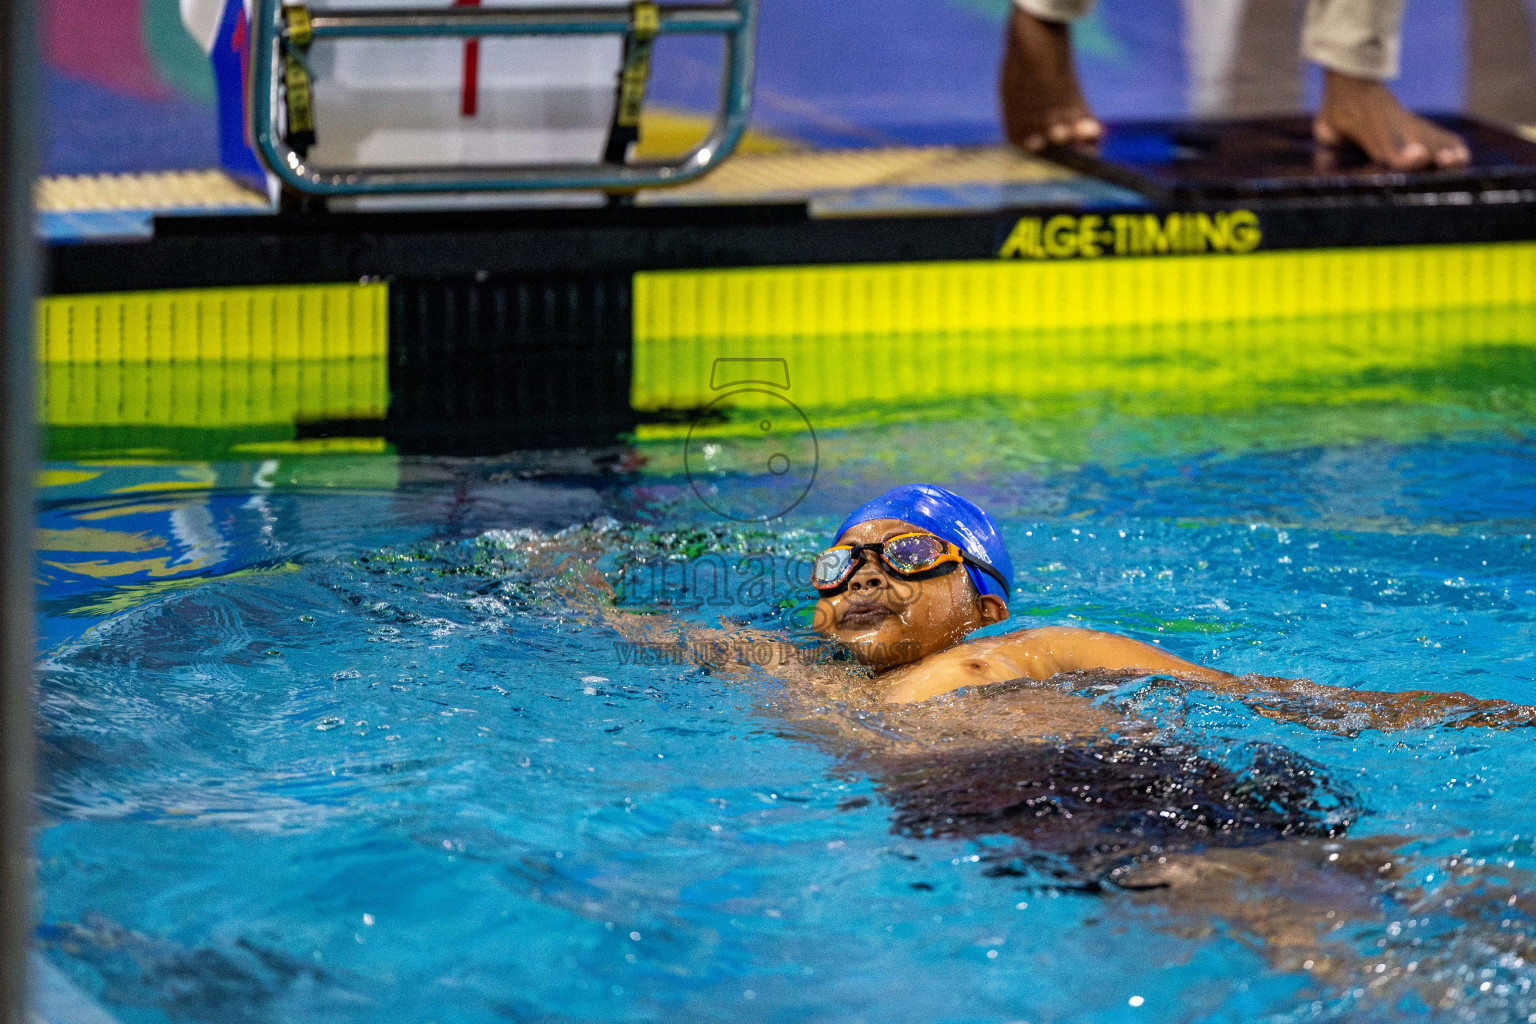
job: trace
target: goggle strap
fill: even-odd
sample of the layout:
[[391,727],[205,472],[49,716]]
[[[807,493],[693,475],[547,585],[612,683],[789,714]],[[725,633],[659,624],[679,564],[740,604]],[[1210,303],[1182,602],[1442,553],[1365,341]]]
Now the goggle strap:
[[962,558],[965,564],[973,566],[993,578],[1003,587],[1005,600],[1012,595],[1012,588],[1011,584],[1000,571],[985,561],[974,558],[962,551]]

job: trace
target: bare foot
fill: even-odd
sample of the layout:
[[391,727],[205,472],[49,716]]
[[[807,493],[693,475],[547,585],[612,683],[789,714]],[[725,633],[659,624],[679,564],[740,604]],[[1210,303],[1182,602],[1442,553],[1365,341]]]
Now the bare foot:
[[1378,81],[1356,78],[1325,69],[1325,85],[1322,103],[1314,122],[1314,136],[1325,145],[1337,145],[1347,139],[1359,145],[1374,162],[1399,170],[1415,170],[1466,166],[1470,158],[1468,148],[1461,138],[1412,113],[1402,106],[1385,85]]
[[1098,141],[1103,129],[1092,113],[1082,93],[1075,72],[1068,25],[1061,23],[1043,21],[1015,7],[1007,29],[1005,55],[999,79],[1004,126],[1009,142],[1034,153],[1049,144]]

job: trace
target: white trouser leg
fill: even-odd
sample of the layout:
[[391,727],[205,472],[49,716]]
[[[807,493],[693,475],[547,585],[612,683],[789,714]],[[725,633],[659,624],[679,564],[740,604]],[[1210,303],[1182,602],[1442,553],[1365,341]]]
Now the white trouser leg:
[[1249,0],[1182,0],[1185,55],[1188,61],[1190,80],[1189,96],[1191,112],[1198,116],[1210,116],[1225,113],[1230,105],[1234,71],[1242,16]]
[[1398,75],[1404,0],[1308,0],[1302,43],[1303,54],[1309,60],[1326,68],[1357,78],[1384,80]]

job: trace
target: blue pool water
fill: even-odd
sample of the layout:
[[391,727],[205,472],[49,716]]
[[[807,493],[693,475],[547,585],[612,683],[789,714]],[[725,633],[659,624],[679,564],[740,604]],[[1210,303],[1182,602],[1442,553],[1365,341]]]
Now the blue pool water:
[[[776,714],[776,683],[621,658],[615,635],[518,570],[517,545],[573,525],[612,562],[628,553],[807,556],[853,501],[916,475],[955,486],[998,514],[1019,571],[1012,625],[1054,622],[1116,629],[1223,668],[1378,690],[1426,688],[1536,703],[1536,431],[1506,417],[1455,413],[1427,426],[1389,411],[1294,435],[1278,424],[1126,420],[871,427],[823,436],[821,470],[807,500],[766,529],[719,521],[695,496],[664,443],[649,447],[647,468],[619,475],[581,452],[474,463],[363,457],[241,464],[53,465],[42,494],[38,950],[120,1021],[820,1021],[1063,1021],[1536,1020],[1525,911],[1460,883],[1467,867],[1529,891],[1536,867],[1536,731],[1438,728],[1339,735],[1269,720],[1226,698],[1129,689],[1108,695],[1212,759],[1268,742],[1311,760],[1366,809],[1350,837],[1399,837],[1424,898],[1326,939],[1370,961],[1343,981],[1276,966],[1243,928],[1116,892],[1082,892],[1035,873],[998,874],[988,839],[927,839],[896,833],[880,782]],[[795,594],[737,605],[725,614],[795,629]],[[720,608],[679,613],[701,623]]]

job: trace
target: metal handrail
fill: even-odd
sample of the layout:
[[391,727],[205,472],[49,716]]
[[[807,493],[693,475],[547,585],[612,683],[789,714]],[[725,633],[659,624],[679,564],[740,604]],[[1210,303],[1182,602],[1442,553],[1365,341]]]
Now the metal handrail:
[[[720,111],[705,138],[689,152],[671,161],[624,164],[555,164],[437,167],[325,168],[310,164],[283,139],[276,126],[280,107],[285,23],[282,0],[257,0],[254,16],[253,57],[258,76],[253,93],[255,132],[258,152],[269,169],[288,187],[308,195],[329,196],[553,190],[592,190],[625,191],[684,183],[705,174],[731,153],[746,130],[751,103],[758,0],[734,0],[718,5],[667,6],[660,9],[660,33],[718,33],[726,37]],[[456,7],[432,10],[358,9],[313,12],[310,21],[314,40],[372,37],[444,37],[624,34],[630,29],[627,10],[553,7],[533,9]]]
[[[312,12],[310,20],[314,39],[422,35],[461,36],[597,34],[623,34],[630,28],[627,13],[623,8],[606,9],[553,7],[532,9],[465,7],[441,9],[352,9]],[[738,7],[688,5],[660,8],[661,31],[679,33],[727,33],[741,28],[746,18]]]

